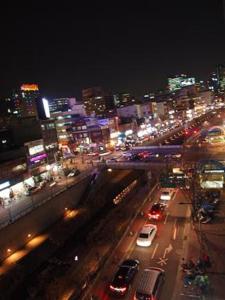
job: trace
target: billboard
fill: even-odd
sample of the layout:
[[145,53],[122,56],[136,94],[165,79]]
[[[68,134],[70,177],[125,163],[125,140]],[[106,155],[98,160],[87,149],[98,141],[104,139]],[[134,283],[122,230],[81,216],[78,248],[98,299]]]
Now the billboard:
[[49,119],[50,117],[50,112],[48,100],[45,98],[38,98],[37,101],[37,110],[39,119],[44,120]]
[[168,79],[169,83],[169,89],[172,91],[178,90],[182,88],[182,87],[191,86],[189,85],[194,85],[195,83],[195,78],[193,77],[186,77],[178,76],[180,77],[170,78]]
[[22,84],[21,89],[23,91],[38,91],[39,89],[37,84]]

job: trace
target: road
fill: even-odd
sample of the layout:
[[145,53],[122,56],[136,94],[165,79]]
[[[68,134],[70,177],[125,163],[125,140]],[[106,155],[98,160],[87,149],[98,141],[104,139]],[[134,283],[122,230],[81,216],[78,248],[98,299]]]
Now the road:
[[[181,202],[190,203],[188,193],[181,190],[177,190],[167,210],[164,220],[157,223],[158,225],[158,233],[151,247],[147,248],[143,248],[136,246],[136,241],[138,233],[146,221],[146,218],[137,217],[132,225],[131,231],[135,232],[134,236],[127,236],[123,239],[116,252],[116,265],[115,262],[115,257],[111,257],[108,264],[102,271],[91,292],[102,300],[113,299],[118,299],[109,293],[109,285],[120,263],[126,258],[132,258],[140,260],[140,269],[138,274],[132,284],[125,299],[133,299],[137,283],[140,277],[141,270],[150,266],[160,267],[164,269],[166,273],[166,279],[160,297],[161,300],[170,299],[178,299],[176,295],[180,295],[180,299],[194,299],[198,296],[192,294],[178,289],[182,286],[180,270],[180,261],[184,254],[187,247],[186,240],[191,230],[188,216],[190,215],[190,205],[186,205],[178,204]],[[186,140],[184,136],[170,140],[169,144],[180,144],[185,143],[186,147],[183,157],[184,164],[188,161],[196,161],[200,159],[216,159],[224,161],[225,157],[223,146],[217,145],[203,144],[199,146],[201,139],[200,133],[196,133]],[[212,256],[214,256],[214,264],[218,270],[220,265],[218,258],[218,254],[214,254],[215,249],[223,247],[220,240],[217,247],[211,249]],[[215,116],[210,122],[207,127],[215,125],[222,125],[224,114],[223,112],[222,117]],[[215,232],[215,228],[219,228],[223,224],[215,224],[206,226],[201,230],[207,229],[206,235],[212,227],[212,232]],[[214,245],[214,243],[219,237],[209,234],[208,239],[211,237],[211,242],[206,245]],[[193,253],[199,256],[199,245],[197,241]],[[154,197],[150,202],[158,201],[160,190]],[[149,201],[145,207],[145,212],[150,205]],[[217,274],[222,275],[221,270]],[[219,276],[217,281],[222,280]],[[191,238],[190,244],[194,242]]]
[[[149,221],[144,217],[138,216],[134,221],[130,230],[134,232],[134,236],[126,236],[123,240],[116,252],[116,257],[121,261],[126,258],[132,258],[140,260],[140,269],[127,295],[124,299],[132,299],[140,276],[141,270],[150,266],[163,268],[166,273],[166,278],[160,298],[162,300],[171,299],[176,285],[176,274],[181,271],[179,266],[184,245],[188,231],[188,217],[190,214],[189,206],[179,204],[179,202],[185,202],[189,201],[186,194],[183,190],[174,189],[174,194],[172,199],[169,203],[168,208],[166,209],[164,218],[160,221]],[[107,266],[102,272],[92,290],[92,294],[94,294],[102,300],[113,299],[117,298],[110,295],[108,286],[119,264],[114,264],[115,257],[112,257],[111,260]],[[152,246],[144,248],[136,245],[136,241],[138,233],[142,227],[147,222],[157,224],[158,229],[157,234]],[[159,189],[150,201],[147,202],[144,208],[144,212],[146,213],[153,202],[159,201],[160,191]]]

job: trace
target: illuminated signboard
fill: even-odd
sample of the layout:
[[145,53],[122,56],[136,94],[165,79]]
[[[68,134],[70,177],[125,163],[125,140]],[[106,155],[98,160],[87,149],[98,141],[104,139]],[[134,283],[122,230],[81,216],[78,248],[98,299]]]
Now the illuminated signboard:
[[171,91],[173,91],[181,89],[183,87],[193,85],[195,84],[195,79],[194,77],[190,77],[178,76],[180,77],[170,78],[168,79],[169,83],[169,87]]
[[21,90],[24,91],[38,91],[39,89],[37,84],[24,84],[21,86]]
[[50,112],[48,100],[45,98],[39,98],[41,97],[37,98],[36,102],[37,106],[37,110],[39,119],[44,120],[49,119],[50,117]]
[[5,182],[1,184],[0,185],[0,190],[2,190],[10,186],[10,182],[8,181]]
[[116,138],[119,136],[120,132],[112,132],[110,135],[110,137],[111,139]]
[[44,98],[42,98],[42,100],[45,116],[46,118],[50,118],[50,113],[48,100]]
[[37,145],[36,145],[32,147],[29,147],[29,154],[32,156],[36,154],[44,151],[44,146],[41,144]]
[[47,157],[47,154],[43,153],[45,154],[43,154],[30,158],[30,162],[35,163],[40,161]]

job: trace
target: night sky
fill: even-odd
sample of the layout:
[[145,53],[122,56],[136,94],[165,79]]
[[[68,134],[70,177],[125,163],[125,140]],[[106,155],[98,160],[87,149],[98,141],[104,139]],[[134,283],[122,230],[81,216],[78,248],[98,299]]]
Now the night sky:
[[224,19],[222,1],[217,0],[161,1],[163,0],[136,1],[135,5],[127,1],[73,1],[73,5],[69,5],[67,1],[61,1],[60,5],[46,0],[43,6],[40,1],[29,1],[25,6],[21,0],[19,8],[12,4],[0,11],[0,33],[1,39],[0,54],[0,96],[4,96],[23,82],[37,82],[45,96],[51,97],[68,96],[75,96],[79,98],[82,88],[100,85],[109,88],[114,92],[129,91],[135,94],[140,95],[148,91],[153,91],[166,86],[166,79],[169,74],[185,73],[204,79],[215,69],[216,64],[225,62],[225,40]]

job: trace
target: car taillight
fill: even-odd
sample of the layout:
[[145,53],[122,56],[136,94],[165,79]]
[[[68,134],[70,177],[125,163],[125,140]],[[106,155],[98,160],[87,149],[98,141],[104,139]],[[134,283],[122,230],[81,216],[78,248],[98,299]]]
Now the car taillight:
[[127,287],[119,287],[121,288],[117,287],[119,288],[112,286],[114,285],[110,285],[110,290],[119,292],[124,293],[127,289]]
[[125,292],[127,288],[126,287],[122,287],[119,289],[121,292]]

